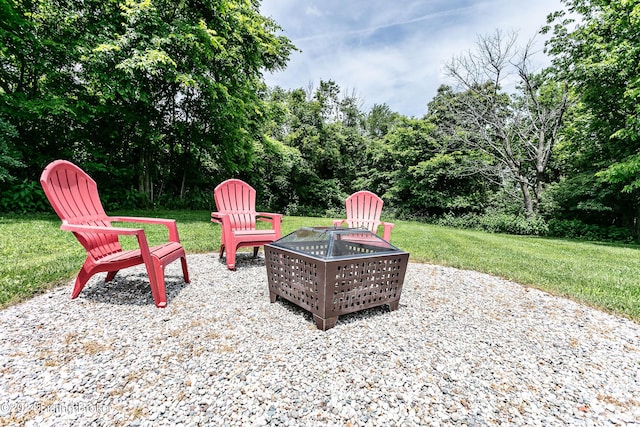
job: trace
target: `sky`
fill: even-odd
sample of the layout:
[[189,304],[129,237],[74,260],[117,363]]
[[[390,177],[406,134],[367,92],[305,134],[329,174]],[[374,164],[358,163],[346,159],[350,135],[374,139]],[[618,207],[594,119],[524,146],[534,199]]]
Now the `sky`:
[[366,112],[375,104],[386,104],[393,111],[409,117],[421,117],[427,112],[427,105],[435,96],[440,85],[453,83],[444,73],[444,65],[453,58],[474,50],[479,36],[493,34],[498,29],[504,32],[518,32],[518,44],[522,45],[535,36],[537,51],[533,58],[539,67],[548,65],[549,60],[542,51],[544,38],[536,33],[546,22],[547,14],[564,8],[560,0],[302,0],[263,0],[260,9],[263,16],[271,17],[282,29],[281,34],[289,38],[301,52],[292,52],[286,70],[265,74],[265,81],[270,86],[279,86],[286,89],[316,88],[321,80],[336,82],[346,95],[355,95],[360,100],[362,110]]

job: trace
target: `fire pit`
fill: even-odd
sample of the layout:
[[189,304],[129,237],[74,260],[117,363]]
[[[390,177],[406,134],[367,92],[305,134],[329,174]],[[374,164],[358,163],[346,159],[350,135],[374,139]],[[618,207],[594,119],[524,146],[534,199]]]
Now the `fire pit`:
[[275,302],[278,296],[287,300],[312,313],[317,327],[323,331],[335,326],[338,316],[386,304],[392,311],[397,309],[408,262],[409,254],[397,248],[368,230],[326,227],[304,227],[264,247],[271,303]]

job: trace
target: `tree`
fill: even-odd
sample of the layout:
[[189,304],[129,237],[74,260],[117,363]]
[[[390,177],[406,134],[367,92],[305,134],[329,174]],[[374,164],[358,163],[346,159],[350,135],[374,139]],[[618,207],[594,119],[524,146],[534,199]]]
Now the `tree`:
[[153,169],[159,156],[165,155],[162,165],[181,165],[184,174],[194,162],[191,156],[205,152],[221,174],[233,174],[250,168],[253,141],[261,139],[262,105],[259,94],[263,87],[261,71],[283,68],[293,47],[287,38],[275,35],[278,26],[271,20],[259,15],[259,1],[218,0],[206,3],[158,1],[128,1],[120,5],[122,12],[117,22],[116,33],[107,29],[97,36],[83,63],[84,75],[92,90],[109,109],[123,113],[119,119],[126,131],[125,151],[138,160],[139,188],[149,194]]
[[74,128],[72,124],[79,86],[75,80],[73,67],[77,62],[77,43],[80,33],[87,28],[79,25],[75,15],[68,11],[65,0],[36,2],[16,0],[0,0],[0,115],[17,133],[15,140],[21,142],[11,147],[18,159],[24,162],[28,168],[22,169],[20,178],[36,179],[43,165],[53,157],[64,157],[72,144],[68,137]]
[[400,118],[399,114],[391,111],[390,107],[386,104],[374,104],[374,105],[366,116],[365,121],[365,126],[367,134],[371,137],[376,138],[380,138],[387,134],[391,129],[394,123]]
[[554,63],[567,79],[574,84],[583,104],[593,116],[592,129],[597,130],[607,143],[616,147],[618,159],[600,174],[611,182],[626,182],[625,192],[640,187],[640,151],[637,144],[640,139],[640,76],[637,71],[640,64],[640,2],[636,0],[620,1],[563,0],[570,12],[582,15],[582,21],[577,24],[575,19],[567,18],[567,12],[563,11],[550,15],[548,20],[550,24],[555,21],[554,36],[549,42],[549,50],[554,56]]
[[345,196],[353,191],[356,177],[362,168],[366,142],[362,132],[363,115],[359,108],[360,102],[355,94],[345,95],[339,86],[334,81],[323,81],[315,88],[311,84],[306,90],[301,88],[287,91],[275,87],[267,95],[271,121],[266,126],[267,135],[296,150],[299,156],[290,170],[290,181],[296,197],[292,202],[291,210],[303,214],[322,214],[329,209],[338,209],[343,205]]
[[397,215],[407,217],[433,218],[446,214],[461,214],[481,210],[486,194],[482,181],[464,172],[466,153],[460,150],[451,149],[439,136],[439,127],[432,117],[419,119],[402,117],[396,120],[390,130],[381,138],[371,140],[367,147],[365,159],[357,183],[358,187],[368,189],[380,195]]
[[[578,155],[568,166],[579,172],[581,183],[589,189],[600,188],[598,192],[588,191],[592,195],[585,195],[582,205],[597,206],[599,212],[609,212],[603,219],[608,224],[626,225],[637,230],[637,218],[640,214],[640,76],[638,70],[640,63],[640,2],[636,0],[621,1],[563,0],[568,10],[555,12],[548,17],[548,25],[544,31],[554,33],[547,45],[547,50],[552,56],[554,66],[561,77],[570,83],[580,102],[576,120],[581,126],[571,133],[568,150]],[[567,176],[567,182],[571,182],[572,176]]]
[[[545,173],[568,104],[568,86],[554,82],[545,72],[535,73],[530,70],[530,63],[533,46],[532,41],[520,50],[516,45],[517,37],[515,33],[505,35],[499,30],[491,35],[478,37],[477,49],[453,58],[446,66],[447,72],[458,84],[461,91],[455,95],[455,102],[447,104],[451,111],[448,117],[455,117],[450,133],[460,140],[467,149],[480,153],[474,171],[502,184],[508,190],[511,180],[517,185],[525,213],[531,215],[537,212],[545,178]],[[515,77],[517,81],[516,92],[511,95],[507,93],[503,85]]]
[[110,180],[113,188],[135,187],[152,197],[167,191],[182,197],[186,193],[187,182],[205,183],[250,169],[254,142],[261,140],[264,106],[259,93],[265,89],[261,73],[283,68],[294,47],[287,38],[276,34],[279,28],[275,22],[259,15],[259,0],[168,1],[164,0],[90,0],[79,2],[64,0],[0,0],[0,89],[2,96],[0,112],[16,129],[24,146],[20,147],[22,157],[28,160],[28,173],[35,175],[51,158],[62,157],[81,162],[87,171],[99,180]]
[[12,140],[17,136],[17,132],[12,125],[0,117],[0,182],[8,181],[15,178],[13,177],[9,169],[24,166],[16,157],[16,154],[9,148],[14,145]]

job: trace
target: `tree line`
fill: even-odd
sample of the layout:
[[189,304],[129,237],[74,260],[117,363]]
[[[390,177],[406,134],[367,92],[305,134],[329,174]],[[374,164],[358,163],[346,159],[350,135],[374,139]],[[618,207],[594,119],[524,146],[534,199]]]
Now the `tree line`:
[[48,211],[37,179],[46,163],[60,157],[76,162],[97,180],[107,210],[155,207],[213,209],[212,189],[222,180],[236,176],[256,187],[262,209],[293,215],[337,215],[347,195],[364,188],[383,196],[389,216],[503,232],[626,241],[637,240],[640,203],[639,99],[640,95],[640,1],[563,0],[564,10],[552,12],[541,32],[549,36],[544,49],[553,63],[544,69],[534,69],[536,52],[531,41],[519,46],[518,34],[501,31],[478,36],[475,48],[453,56],[445,66],[452,84],[440,87],[434,99],[425,101],[425,114],[419,118],[400,115],[383,103],[364,110],[356,92],[348,93],[330,78],[296,90],[265,86],[262,73],[283,69],[296,46],[280,33],[278,23],[259,14],[260,1],[222,0],[172,2],[165,0],[39,0],[0,0],[0,210],[6,212]]

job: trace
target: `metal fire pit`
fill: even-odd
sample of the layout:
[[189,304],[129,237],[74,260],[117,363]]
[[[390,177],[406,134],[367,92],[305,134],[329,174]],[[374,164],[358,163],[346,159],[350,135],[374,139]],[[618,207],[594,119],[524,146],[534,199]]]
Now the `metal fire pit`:
[[270,244],[264,245],[268,281],[271,303],[275,302],[278,296],[287,300],[312,313],[317,327],[323,331],[335,326],[338,316],[386,304],[392,311],[397,309],[408,262],[409,254],[397,248],[368,230],[326,227],[304,227]]

